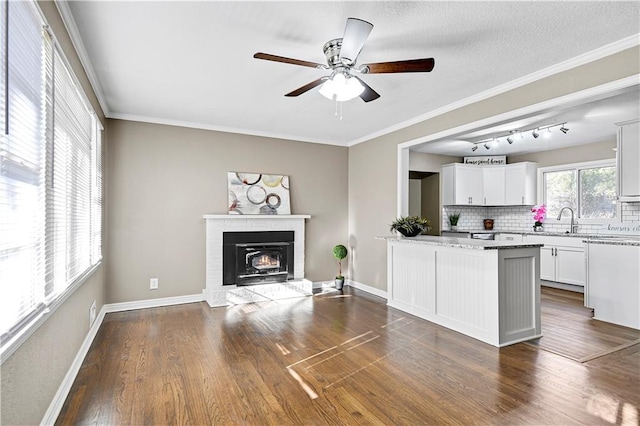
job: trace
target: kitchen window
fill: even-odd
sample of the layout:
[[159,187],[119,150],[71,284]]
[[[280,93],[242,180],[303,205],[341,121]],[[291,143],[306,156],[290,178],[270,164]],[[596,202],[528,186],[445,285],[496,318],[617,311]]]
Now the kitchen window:
[[615,159],[539,168],[539,188],[541,188],[541,197],[551,217],[556,216],[563,207],[567,206],[573,209],[578,219],[583,223],[590,223],[607,222],[619,217],[616,188],[616,168]]
[[7,347],[18,347],[16,341],[35,329],[47,312],[51,312],[91,274],[102,258],[102,183],[101,126],[34,1],[0,2],[0,62],[3,71],[0,80],[0,326],[2,360],[6,359]]

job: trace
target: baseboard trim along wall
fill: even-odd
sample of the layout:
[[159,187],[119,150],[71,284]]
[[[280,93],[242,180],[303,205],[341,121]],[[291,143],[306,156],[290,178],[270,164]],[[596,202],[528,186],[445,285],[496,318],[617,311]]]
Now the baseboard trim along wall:
[[384,299],[388,299],[387,293],[388,292],[353,280],[348,279],[344,282],[350,286],[369,293]]
[[[106,314],[126,311],[200,302],[205,300],[203,294],[189,295],[118,303],[106,304],[103,306],[91,327],[54,397],[41,422],[41,425],[53,425],[57,419],[90,347],[93,342],[104,319]],[[387,299],[387,292],[352,280],[346,280],[346,284],[358,289],[382,298]],[[322,287],[325,282],[313,282],[314,288]]]

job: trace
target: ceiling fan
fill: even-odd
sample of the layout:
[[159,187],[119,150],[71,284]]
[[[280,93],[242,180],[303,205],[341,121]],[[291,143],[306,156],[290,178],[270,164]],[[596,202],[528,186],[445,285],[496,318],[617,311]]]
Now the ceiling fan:
[[369,102],[379,98],[379,94],[354,73],[368,74],[387,73],[430,72],[434,68],[435,62],[433,58],[427,58],[367,64],[356,66],[357,58],[373,28],[372,24],[363,20],[355,18],[348,18],[343,37],[331,40],[324,44],[323,51],[327,60],[327,65],[259,52],[254,54],[254,58],[279,62],[331,71],[331,75],[319,78],[285,95],[289,97],[296,97],[322,84],[320,92],[325,97],[339,101],[346,101],[359,96],[365,102]]

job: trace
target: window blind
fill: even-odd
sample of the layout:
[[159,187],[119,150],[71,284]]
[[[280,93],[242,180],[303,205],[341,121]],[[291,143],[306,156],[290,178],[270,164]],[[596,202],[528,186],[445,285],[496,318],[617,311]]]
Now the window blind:
[[1,88],[3,97],[2,139],[0,143],[0,314],[0,333],[3,345],[30,323],[31,319],[39,314],[100,261],[102,236],[102,178],[101,127],[55,41],[50,35],[35,2],[3,2],[2,18],[6,28],[2,36],[4,76]]

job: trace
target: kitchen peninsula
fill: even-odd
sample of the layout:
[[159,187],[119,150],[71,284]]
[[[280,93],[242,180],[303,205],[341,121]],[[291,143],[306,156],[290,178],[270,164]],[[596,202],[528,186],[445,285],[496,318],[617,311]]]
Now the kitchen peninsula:
[[411,237],[380,237],[387,241],[388,305],[498,347],[504,346],[541,337],[540,310],[540,248],[543,244],[530,244],[507,241],[493,241],[427,236]]

